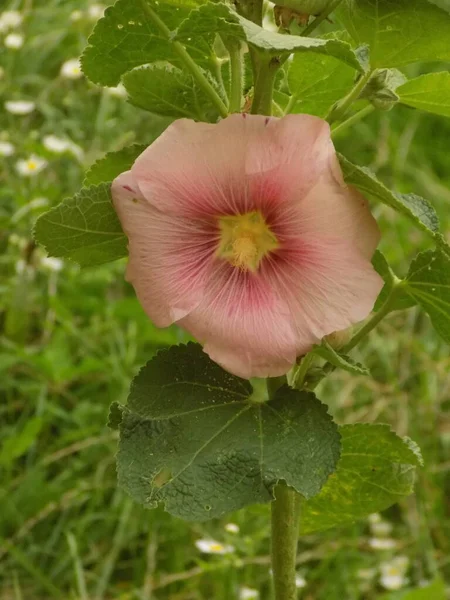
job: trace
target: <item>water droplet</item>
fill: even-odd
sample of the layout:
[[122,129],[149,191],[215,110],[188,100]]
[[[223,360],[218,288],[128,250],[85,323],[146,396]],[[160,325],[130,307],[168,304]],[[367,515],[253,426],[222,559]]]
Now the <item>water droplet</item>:
[[431,288],[432,292],[435,292],[437,290],[435,289],[437,288],[433,287]]
[[123,28],[123,24],[118,24],[117,27],[118,29],[122,29]]
[[129,20],[128,23],[130,25],[135,25],[135,21],[131,20]]

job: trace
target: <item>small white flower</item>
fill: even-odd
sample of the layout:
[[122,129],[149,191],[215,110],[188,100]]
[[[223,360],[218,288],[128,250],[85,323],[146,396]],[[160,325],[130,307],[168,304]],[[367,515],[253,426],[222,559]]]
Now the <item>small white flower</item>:
[[237,534],[240,531],[239,526],[234,523],[227,523],[224,527],[225,530],[229,533]]
[[105,88],[108,94],[114,97],[118,98],[122,98],[126,99],[128,95],[126,90],[123,84],[119,82],[119,86],[113,87]]
[[368,516],[368,520],[370,524],[373,524],[378,523],[382,521],[382,517],[381,516],[379,513],[373,513]]
[[76,22],[82,19],[83,17],[83,12],[80,10],[75,10],[71,13],[70,18],[70,19],[72,22]]
[[387,537],[392,531],[393,527],[391,523],[384,521],[372,523],[371,522],[370,529],[372,533],[375,537]]
[[0,32],[4,32],[11,29],[18,27],[22,22],[23,18],[20,12],[16,11],[5,11],[0,14]]
[[88,14],[89,18],[93,20],[97,20],[103,17],[106,6],[99,4],[92,4],[88,9]]
[[5,47],[9,48],[10,49],[19,49],[23,46],[24,42],[24,36],[20,34],[16,33],[10,33],[5,37],[4,42]]
[[48,135],[43,137],[43,144],[46,149],[50,151],[58,154],[66,152],[69,148],[70,144],[71,143],[66,140],[53,135]]
[[299,589],[304,588],[306,585],[306,581],[301,575],[297,574],[296,573],[295,582],[296,588]]
[[35,155],[31,155],[28,159],[21,159],[16,162],[16,171],[21,175],[25,177],[30,177],[36,175],[44,169],[48,165],[47,161],[42,158]]
[[239,593],[239,600],[257,600],[259,597],[259,592],[255,589],[250,588],[245,586],[240,588]]
[[51,257],[46,256],[41,259],[41,266],[53,272],[57,272],[61,271],[64,265],[64,262],[60,259],[59,258]]
[[372,549],[377,550],[392,550],[397,546],[397,542],[393,539],[389,538],[369,538],[369,545]]
[[13,144],[9,142],[5,141],[0,141],[0,156],[4,157],[13,155],[15,151],[15,148]]
[[78,79],[82,77],[81,65],[79,59],[69,59],[61,65],[60,73],[62,77],[69,79]]
[[408,558],[404,556],[399,556],[388,562],[380,564],[380,585],[388,590],[397,590],[405,586],[408,582],[405,575],[409,562]]
[[25,115],[29,114],[34,111],[36,106],[33,101],[6,101],[4,105],[7,111],[11,113],[17,115]]
[[225,545],[219,542],[213,540],[207,539],[200,539],[195,542],[196,547],[203,553],[208,554],[218,554],[222,555],[232,553],[234,552],[234,547],[230,545]]

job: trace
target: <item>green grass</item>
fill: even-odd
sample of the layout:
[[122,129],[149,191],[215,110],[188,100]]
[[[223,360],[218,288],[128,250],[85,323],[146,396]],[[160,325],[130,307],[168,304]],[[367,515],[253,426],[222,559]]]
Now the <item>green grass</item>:
[[[59,273],[42,264],[43,252],[32,243],[31,230],[37,215],[79,189],[85,168],[105,152],[135,141],[144,142],[152,117],[82,79],[71,81],[59,77],[61,63],[80,54],[93,23],[85,18],[75,22],[69,19],[74,9],[85,10],[89,3],[70,0],[7,2],[5,8],[26,10],[24,48],[14,51],[0,47],[0,62],[6,69],[0,84],[0,100],[33,99],[39,108],[31,115],[19,117],[0,111],[0,139],[14,142],[17,154],[4,160],[0,176],[0,599],[143,600],[236,600],[240,585],[259,589],[261,600],[270,600],[268,506],[257,506],[206,524],[187,524],[170,517],[160,509],[149,512],[134,504],[116,487],[114,459],[117,438],[105,426],[109,403],[125,400],[129,383],[139,368],[159,347],[184,340],[184,334],[176,328],[158,330],[149,322],[123,278],[124,261],[84,271],[67,262]],[[359,570],[377,568],[380,561],[402,553],[411,559],[408,574],[412,587],[438,573],[450,577],[449,471],[450,467],[450,359],[448,349],[432,330],[427,317],[415,310],[392,314],[358,351],[373,371],[373,379],[336,373],[318,389],[340,423],[374,421],[391,423],[399,434],[411,436],[422,448],[426,464],[419,474],[416,495],[389,509],[384,516],[392,525],[398,549],[385,553],[370,549],[367,522],[307,537],[299,545],[299,570],[308,582],[300,597],[310,600],[372,600],[385,594],[375,578],[368,584],[358,577]],[[450,122],[404,108],[374,115],[337,139],[337,148],[355,162],[371,166],[387,184],[400,191],[415,191],[433,202],[448,232],[450,223],[449,154]],[[384,232],[381,247],[400,275],[406,272],[409,259],[427,243],[422,235],[384,206],[373,208]],[[42,147],[42,137],[48,133],[70,138],[85,151],[81,163],[70,155],[53,155]],[[34,152],[50,161],[46,169],[34,178],[19,177],[14,170],[15,161]],[[228,556],[202,556],[193,543],[204,536],[235,545],[235,554]],[[223,525],[231,520],[241,528],[238,534],[226,533]],[[35,198],[46,198],[47,204],[32,203]]]

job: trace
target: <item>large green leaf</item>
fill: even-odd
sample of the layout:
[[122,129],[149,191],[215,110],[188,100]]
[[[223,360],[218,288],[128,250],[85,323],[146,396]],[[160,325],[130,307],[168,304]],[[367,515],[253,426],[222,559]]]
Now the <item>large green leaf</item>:
[[367,168],[354,165],[343,156],[339,154],[339,159],[345,181],[360,190],[363,195],[370,199],[381,202],[410,218],[414,222],[416,226],[430,234],[434,235],[438,233],[439,229],[439,220],[434,209],[427,200],[414,194],[402,194],[394,192],[385,187],[383,183],[379,181],[371,171]]
[[371,513],[383,510],[413,491],[415,468],[423,463],[416,445],[407,438],[403,439],[391,431],[389,426],[381,424],[354,424],[340,427],[342,446],[341,457],[336,471],[329,479],[318,495],[304,502],[301,514],[301,532],[308,533],[346,524],[366,517]]
[[372,67],[393,67],[421,61],[450,60],[450,14],[423,0],[343,0],[335,14],[358,44],[369,44]]
[[[168,61],[179,67],[179,56],[175,50],[172,42],[155,22],[147,6],[156,12],[158,17],[170,31],[175,30],[178,26],[198,4],[195,0],[164,0],[149,2],[145,0],[118,0],[113,6],[106,9],[104,17],[100,19],[89,39],[89,44],[85,50],[81,59],[83,71],[89,79],[98,84],[110,86],[117,85],[122,75],[138,66],[161,60]],[[210,46],[201,39],[186,40],[185,47],[198,64],[213,66],[214,62]]]
[[364,67],[357,54],[348,43],[332,37],[320,39],[290,35],[285,35],[269,31],[235,13],[228,5],[221,3],[207,3],[207,4],[191,12],[186,21],[182,23],[177,32],[176,39],[184,41],[216,33],[233,38],[244,41],[260,50],[275,54],[298,52],[311,52],[331,56],[349,65],[359,71],[363,71]]
[[95,162],[89,169],[86,174],[82,186],[87,187],[93,185],[97,185],[101,183],[111,182],[121,173],[130,169],[137,157],[146,149],[147,145],[138,144],[134,144],[115,152],[108,153],[102,158]]
[[[191,343],[162,351],[143,368],[132,384],[128,402],[122,413],[118,459],[118,476],[120,485],[137,501],[152,508],[162,501],[170,514],[189,520],[203,520],[215,517],[253,503],[267,502],[273,499],[273,486],[281,479],[308,498],[318,493],[337,463],[340,446],[338,430],[323,404],[310,392],[299,392],[284,385],[270,402],[263,402],[253,394],[250,382],[229,374],[208,358],[199,345]],[[121,416],[115,408],[111,423],[116,424]]]
[[420,253],[411,264],[405,283],[407,292],[428,314],[435,329],[444,340],[450,344],[450,258],[442,248],[435,249]]
[[445,116],[450,117],[450,72],[446,71],[443,72],[429,73],[410,80],[397,88],[396,92],[400,98],[400,102],[406,105],[433,113]]
[[103,183],[97,186],[91,186],[83,189],[72,198],[65,200],[57,206],[44,214],[37,220],[34,231],[35,240],[43,245],[51,256],[68,258],[77,262],[82,266],[92,266],[115,260],[127,255],[127,238],[123,232],[119,221],[112,205],[110,193],[110,184]]
[[288,67],[288,82],[291,94],[289,101],[289,113],[305,113],[325,117],[333,104],[348,94],[354,85],[355,77],[355,70],[332,56],[321,55],[309,52],[296,54]]
[[209,102],[205,103],[203,94],[196,85],[190,74],[170,65],[147,65],[139,67],[124,75],[123,80],[124,85],[129,95],[129,101],[139,107],[159,115],[180,118],[184,117],[204,121],[216,121],[219,116]]

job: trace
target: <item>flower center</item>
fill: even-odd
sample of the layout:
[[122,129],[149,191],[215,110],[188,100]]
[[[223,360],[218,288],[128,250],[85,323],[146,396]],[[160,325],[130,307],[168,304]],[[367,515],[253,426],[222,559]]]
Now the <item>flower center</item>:
[[276,237],[267,224],[262,214],[258,211],[254,211],[245,214],[219,217],[219,224],[221,237],[217,255],[221,258],[228,260],[232,265],[245,271],[249,270],[255,272],[258,268],[261,261],[267,254],[279,247],[279,243]]

